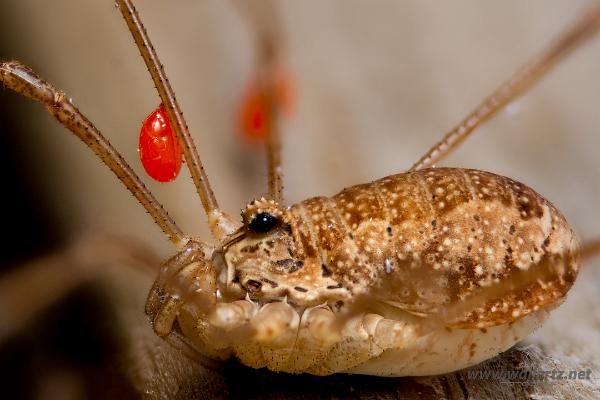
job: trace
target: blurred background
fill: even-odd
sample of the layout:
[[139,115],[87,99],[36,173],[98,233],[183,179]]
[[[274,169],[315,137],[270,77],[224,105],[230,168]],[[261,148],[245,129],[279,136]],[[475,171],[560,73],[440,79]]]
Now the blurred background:
[[[487,2],[468,0],[445,2],[331,0],[327,1],[198,1],[156,2],[139,0],[136,5],[169,76],[221,206],[235,216],[248,201],[267,192],[263,153],[240,139],[238,111],[243,92],[256,71],[255,20],[247,16],[272,6],[281,29],[278,40],[284,63],[294,75],[298,90],[295,112],[283,121],[282,132],[286,203],[290,204],[315,195],[332,195],[345,186],[366,182],[405,170],[480,101],[580,15],[591,2],[550,0]],[[0,162],[5,176],[2,204],[5,237],[0,254],[1,277],[11,277],[18,269],[90,235],[112,235],[134,244],[158,262],[171,254],[171,246],[139,205],[99,160],[39,106],[4,89],[0,93]],[[205,217],[186,169],[174,183],[160,184],[147,179],[136,153],[141,121],[160,103],[154,87],[118,10],[112,2],[3,0],[0,22],[0,58],[21,60],[71,97],[73,101],[126,158],[185,232],[209,239]],[[600,38],[594,39],[562,63],[537,86],[484,126],[442,165],[483,169],[521,180],[552,201],[561,210],[584,240],[600,235],[600,217],[597,207],[600,191],[599,129],[600,125]],[[79,371],[63,379],[67,384],[28,385],[29,379],[61,357],[71,366],[90,365],[100,375],[101,366],[138,362],[120,358],[122,347],[136,358],[129,346],[137,334],[152,340],[141,308],[152,277],[116,269],[112,283],[69,290],[73,299],[14,330],[0,350],[1,377],[14,377],[15,394],[43,398],[54,388],[58,393],[90,396],[93,379],[69,392],[69,382],[77,382]],[[527,342],[544,350],[549,357],[577,365],[592,365],[598,371],[600,344],[597,284],[599,261],[586,267],[566,304],[555,313],[549,323]],[[45,330],[50,323],[60,337],[68,330],[79,345],[62,352],[54,341],[41,345],[32,330]],[[124,303],[136,317],[119,319],[126,333],[114,335],[110,329],[89,314],[110,316]],[[111,379],[120,396],[137,396],[145,381],[115,374]],[[74,301],[91,307],[53,318]],[[99,352],[81,360],[82,348],[87,349],[96,335]],[[130,333],[126,327],[139,317],[142,333]],[[31,287],[22,301],[30,302],[37,294]],[[4,310],[18,309],[15,304],[3,304]],[[118,286],[126,295],[115,295]]]

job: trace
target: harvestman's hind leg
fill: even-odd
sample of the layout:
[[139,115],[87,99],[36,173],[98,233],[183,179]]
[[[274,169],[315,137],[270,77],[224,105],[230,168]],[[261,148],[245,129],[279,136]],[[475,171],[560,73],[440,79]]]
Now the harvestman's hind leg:
[[600,238],[597,238],[597,239],[590,241],[584,243],[581,250],[581,256],[583,261],[586,261],[599,255],[600,253]]
[[[20,266],[13,271],[5,274],[0,280],[0,343],[6,343],[8,339],[23,331],[41,314],[78,287],[110,275],[125,266],[153,273],[158,259],[145,248],[125,239],[108,236],[86,236],[65,249]],[[194,344],[178,332],[173,332],[163,339],[192,359],[202,361],[205,366],[216,366],[200,354]]]
[[156,259],[144,248],[121,238],[102,236],[85,236],[65,249],[25,264],[3,275],[0,281],[0,342],[4,343],[6,339],[21,331],[42,312],[74,289],[107,273],[107,267],[124,264],[131,267],[141,267],[146,271],[153,271]]
[[518,71],[506,82],[487,98],[470,114],[448,133],[412,166],[409,171],[414,171],[433,166],[437,162],[446,156],[473,132],[477,126],[488,120],[532,86],[569,53],[579,47],[596,33],[600,27],[600,5],[591,9],[570,29],[564,33],[548,48]]

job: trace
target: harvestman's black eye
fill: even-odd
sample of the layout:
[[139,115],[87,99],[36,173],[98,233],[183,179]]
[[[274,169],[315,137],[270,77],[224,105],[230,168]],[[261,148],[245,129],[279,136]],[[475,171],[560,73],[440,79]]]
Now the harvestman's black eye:
[[260,213],[255,215],[249,225],[249,230],[259,233],[264,233],[268,232],[276,226],[280,221],[274,216],[268,213]]

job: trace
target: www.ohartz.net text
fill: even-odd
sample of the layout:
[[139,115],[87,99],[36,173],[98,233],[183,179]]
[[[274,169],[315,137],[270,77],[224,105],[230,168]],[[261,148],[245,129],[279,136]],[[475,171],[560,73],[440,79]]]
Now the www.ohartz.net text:
[[468,379],[477,380],[490,380],[516,382],[547,380],[588,380],[592,379],[591,369],[581,370],[560,370],[556,369],[550,370],[479,370],[475,369],[466,372]]

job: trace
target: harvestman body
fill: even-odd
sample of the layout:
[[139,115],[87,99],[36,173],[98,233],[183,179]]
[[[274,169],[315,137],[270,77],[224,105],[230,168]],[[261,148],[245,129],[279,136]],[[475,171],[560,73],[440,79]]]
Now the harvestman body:
[[[566,220],[553,205],[525,185],[491,173],[475,170],[431,167],[474,130],[530,86],[567,53],[592,36],[600,25],[600,8],[593,9],[559,40],[502,86],[407,172],[345,189],[331,198],[316,197],[288,207],[280,206],[281,190],[279,139],[275,129],[269,128],[267,142],[270,198],[253,201],[243,209],[241,225],[220,210],[170,85],[131,1],[119,0],[118,4],[147,65],[171,121],[209,221],[217,245],[209,245],[184,235],[124,160],[94,126],[71,103],[68,98],[19,62],[0,63],[0,77],[5,86],[44,104],[52,115],[86,143],[107,165],[143,205],[179,251],[162,266],[145,306],[157,334],[192,355],[221,360],[235,357],[248,366],[287,372],[325,375],[340,372],[387,376],[440,374],[467,367],[498,354],[532,332],[565,297],[577,275],[580,250],[578,240]],[[270,82],[264,82],[268,93],[271,89]]]

